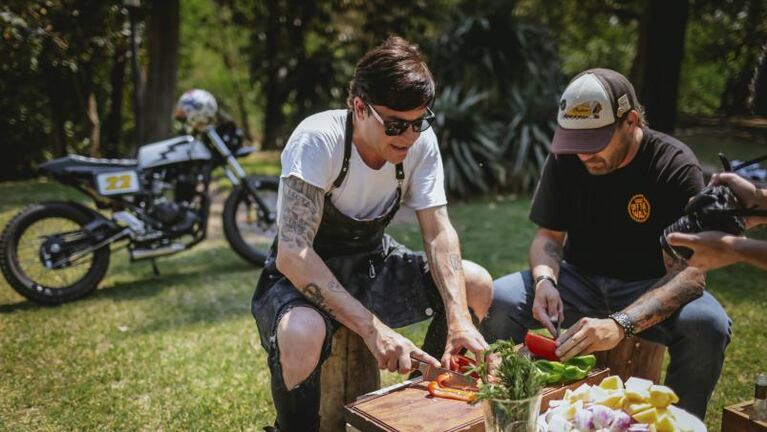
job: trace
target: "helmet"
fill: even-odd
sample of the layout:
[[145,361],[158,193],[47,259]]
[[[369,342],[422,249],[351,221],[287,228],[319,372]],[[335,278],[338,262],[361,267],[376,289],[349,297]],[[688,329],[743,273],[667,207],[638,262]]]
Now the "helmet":
[[174,118],[184,121],[189,129],[200,132],[209,125],[214,123],[218,108],[217,103],[212,94],[207,91],[200,89],[193,89],[184,93],[178,100],[174,114]]

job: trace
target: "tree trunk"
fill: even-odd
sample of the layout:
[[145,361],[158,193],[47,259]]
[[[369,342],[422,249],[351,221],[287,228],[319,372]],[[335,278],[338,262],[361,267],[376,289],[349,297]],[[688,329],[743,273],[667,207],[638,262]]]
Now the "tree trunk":
[[767,115],[767,43],[762,46],[762,51],[756,73],[754,87],[754,98],[752,108],[754,114],[762,116]]
[[179,40],[179,0],[165,0],[153,2],[148,32],[148,40],[149,62],[147,77],[147,81],[142,100],[142,127],[143,131],[142,144],[166,138],[171,134],[171,118],[176,95]]
[[119,151],[122,132],[123,121],[122,112],[124,86],[125,82],[126,46],[122,44],[118,44],[115,51],[110,79],[111,91],[110,99],[111,103],[110,110],[106,120],[102,150],[104,157],[113,158],[119,157]]
[[89,155],[92,157],[101,157],[100,138],[100,128],[101,124],[98,110],[98,106],[95,94],[91,92],[88,97],[87,110],[87,116],[91,126],[91,131],[89,137],[90,142],[89,151]]
[[263,136],[262,149],[276,149],[278,132],[284,120],[282,112],[282,103],[279,72],[280,66],[277,62],[278,39],[280,38],[280,21],[279,0],[267,0],[267,6],[268,10],[266,32],[266,41],[265,58],[267,74],[264,78],[264,89],[266,105],[264,112]]
[[759,28],[765,18],[764,13],[763,0],[751,0],[747,7],[747,17],[742,36],[742,43],[736,51],[735,63],[740,65],[740,69],[734,71],[728,78],[720,100],[720,111],[726,115],[745,115],[751,113],[751,106],[755,95],[752,92],[752,84],[756,76],[761,52],[760,47],[763,42]]
[[647,4],[647,10],[641,25],[640,38],[636,60],[642,62],[633,66],[639,78],[637,84],[640,102],[645,106],[650,126],[659,131],[672,132],[677,118],[677,100],[681,66],[683,58],[685,33],[688,16],[688,0],[669,1],[665,0],[650,0]]

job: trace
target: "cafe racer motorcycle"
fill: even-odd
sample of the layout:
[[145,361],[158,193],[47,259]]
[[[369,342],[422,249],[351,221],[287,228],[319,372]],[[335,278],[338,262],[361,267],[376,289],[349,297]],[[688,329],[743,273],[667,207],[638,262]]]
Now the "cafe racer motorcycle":
[[43,304],[58,304],[82,297],[94,290],[105,275],[110,261],[110,246],[117,243],[127,247],[131,261],[152,259],[153,270],[158,271],[153,258],[173,254],[190,248],[206,238],[211,202],[210,185],[214,168],[223,165],[227,178],[234,185],[223,206],[223,229],[226,239],[237,254],[254,265],[263,265],[276,230],[276,200],[278,177],[247,176],[237,160],[255,150],[243,145],[242,131],[232,121],[219,114],[215,98],[204,90],[191,90],[182,96],[177,106],[176,118],[184,121],[188,134],[141,146],[135,159],[97,159],[71,155],[46,162],[38,167],[41,173],[63,184],[76,188],[93,199],[98,210],[73,201],[47,201],[28,205],[12,218],[0,237],[0,269],[11,287],[28,299]]

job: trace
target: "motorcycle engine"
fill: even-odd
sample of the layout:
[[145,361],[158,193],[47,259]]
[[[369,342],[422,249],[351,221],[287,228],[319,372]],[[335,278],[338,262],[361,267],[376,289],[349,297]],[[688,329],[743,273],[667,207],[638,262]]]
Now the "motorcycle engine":
[[203,217],[202,213],[203,203],[206,199],[204,173],[187,166],[176,166],[149,172],[146,180],[151,198],[145,203],[147,214],[160,226],[156,227],[173,236],[192,233]]

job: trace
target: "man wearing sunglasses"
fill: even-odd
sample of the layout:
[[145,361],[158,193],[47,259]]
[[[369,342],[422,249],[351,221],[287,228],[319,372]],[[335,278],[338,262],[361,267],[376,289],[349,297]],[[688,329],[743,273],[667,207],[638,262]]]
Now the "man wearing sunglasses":
[[[330,352],[333,331],[344,325],[362,338],[382,368],[406,374],[411,370],[411,357],[447,367],[450,354],[466,349],[476,354],[488,347],[471,320],[484,318],[492,298],[492,280],[488,272],[476,264],[462,260],[457,235],[447,216],[443,171],[436,137],[430,126],[435,116],[428,107],[434,99],[435,86],[430,72],[415,47],[399,37],[392,37],[366,54],[357,65],[350,87],[346,110],[325,111],[308,117],[292,133],[281,156],[282,170],[278,204],[279,233],[256,288],[251,306],[272,375],[272,393],[277,415],[276,428],[281,431],[316,431],[319,427],[319,368]],[[402,204],[416,210],[426,252],[414,252],[401,245],[383,232]],[[393,329],[434,317],[421,350]]]

